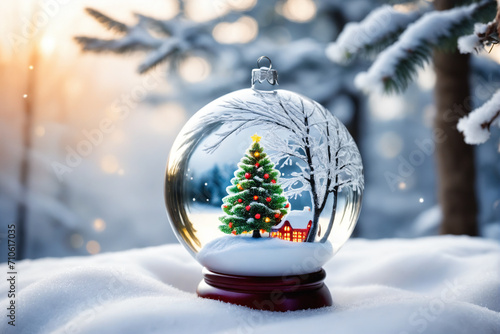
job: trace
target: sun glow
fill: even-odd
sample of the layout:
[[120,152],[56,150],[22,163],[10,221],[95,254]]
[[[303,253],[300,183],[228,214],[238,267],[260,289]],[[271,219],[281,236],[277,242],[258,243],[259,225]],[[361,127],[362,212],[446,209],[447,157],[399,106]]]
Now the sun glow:
[[53,52],[55,48],[56,44],[56,41],[54,37],[47,35],[43,37],[40,42],[40,49],[42,53],[46,56],[50,56]]

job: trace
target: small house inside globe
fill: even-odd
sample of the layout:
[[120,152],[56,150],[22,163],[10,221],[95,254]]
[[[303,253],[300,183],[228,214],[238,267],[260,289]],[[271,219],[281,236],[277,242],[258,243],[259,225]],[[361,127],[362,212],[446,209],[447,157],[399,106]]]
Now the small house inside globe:
[[176,139],[170,153],[166,172],[165,197],[169,218],[179,240],[201,264],[213,271],[238,275],[273,276],[287,274],[300,274],[317,270],[337,252],[350,236],[355,226],[360,210],[364,183],[362,161],[357,147],[344,125],[329,111],[314,101],[287,90],[272,90],[244,89],[226,95],[206,105],[189,120]]

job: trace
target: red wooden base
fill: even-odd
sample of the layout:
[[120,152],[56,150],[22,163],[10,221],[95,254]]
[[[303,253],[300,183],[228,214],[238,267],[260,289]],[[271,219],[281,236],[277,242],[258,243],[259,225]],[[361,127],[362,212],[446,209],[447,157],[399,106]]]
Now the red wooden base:
[[204,276],[204,280],[200,282],[197,290],[198,296],[249,307],[255,309],[271,311],[291,311],[305,309],[313,309],[332,305],[332,299],[329,290],[323,282],[326,274],[324,270],[308,274],[285,276],[261,277],[244,276],[230,275],[212,272],[204,268],[203,272]]

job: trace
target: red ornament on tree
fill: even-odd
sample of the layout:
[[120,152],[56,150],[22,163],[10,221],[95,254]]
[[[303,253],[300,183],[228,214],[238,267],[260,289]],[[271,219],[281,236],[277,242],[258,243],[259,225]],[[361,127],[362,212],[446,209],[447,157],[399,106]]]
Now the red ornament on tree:
[[259,198],[256,194],[253,198],[256,202]]
[[246,209],[248,211],[250,211],[251,208],[250,205],[246,206],[245,210]]
[[266,200],[267,202],[271,202],[272,198],[271,200],[271,197],[267,197]]
[[227,205],[223,205],[223,208],[227,208]]
[[280,214],[278,213],[277,213],[273,216],[277,219],[279,219],[280,218]]
[[236,231],[234,229],[231,233],[234,235],[236,235]]
[[256,169],[257,168],[261,165],[257,162],[256,164],[255,164]]
[[271,179],[271,183],[275,184],[276,182],[277,181],[273,179],[272,181]]
[[290,206],[288,202],[285,206],[285,208],[290,208],[288,207]]
[[244,175],[246,179],[250,179],[251,178],[251,174],[249,173],[245,173],[245,175]]
[[241,203],[244,201],[240,198],[239,200],[238,198],[238,202]]
[[228,224],[229,228],[232,228],[233,227],[233,223],[231,222]]
[[267,174],[264,174],[264,179],[268,179],[270,177],[269,174],[265,173]]
[[261,217],[261,215],[260,214],[256,214],[255,217],[255,219],[260,219]]

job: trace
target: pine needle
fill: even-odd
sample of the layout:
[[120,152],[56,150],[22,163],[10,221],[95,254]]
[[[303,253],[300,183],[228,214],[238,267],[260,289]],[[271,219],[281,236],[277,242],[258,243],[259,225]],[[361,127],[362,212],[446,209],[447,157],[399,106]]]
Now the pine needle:
[[127,33],[128,29],[127,25],[115,20],[104,14],[94,9],[90,8],[85,8],[86,12],[102,25],[109,30],[121,33]]

